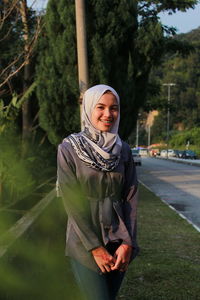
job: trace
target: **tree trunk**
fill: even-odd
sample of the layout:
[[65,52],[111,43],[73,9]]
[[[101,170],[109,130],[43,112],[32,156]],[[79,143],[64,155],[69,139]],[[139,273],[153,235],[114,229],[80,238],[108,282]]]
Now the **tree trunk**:
[[[19,10],[20,12],[23,25],[23,29],[24,35],[23,33],[24,43],[24,55],[26,63],[25,64],[24,69],[24,73],[23,92],[25,92],[26,91],[30,84],[30,61],[28,57],[27,59],[28,50],[29,52],[28,45],[29,38],[28,17],[28,9],[26,0],[21,0],[19,4]],[[28,100],[23,104],[22,109],[22,136],[23,144],[27,144],[29,140],[31,135],[31,131],[32,123],[31,116],[30,101]]]

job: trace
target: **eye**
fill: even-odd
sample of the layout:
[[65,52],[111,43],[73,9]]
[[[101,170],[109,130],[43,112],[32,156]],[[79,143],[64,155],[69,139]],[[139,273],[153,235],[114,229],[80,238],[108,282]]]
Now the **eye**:
[[102,110],[105,108],[102,106],[98,106],[95,108]]
[[112,109],[110,110],[114,111],[118,111],[118,106],[114,106],[110,108]]

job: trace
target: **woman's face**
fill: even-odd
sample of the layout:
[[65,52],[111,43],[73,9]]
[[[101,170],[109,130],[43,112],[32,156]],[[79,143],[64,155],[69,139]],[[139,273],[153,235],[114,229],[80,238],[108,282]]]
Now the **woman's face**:
[[119,111],[119,105],[118,105],[116,97],[111,93],[105,93],[99,100],[94,109],[92,112],[91,118],[91,122],[94,127],[99,130],[105,132],[109,132],[114,124],[118,117]]

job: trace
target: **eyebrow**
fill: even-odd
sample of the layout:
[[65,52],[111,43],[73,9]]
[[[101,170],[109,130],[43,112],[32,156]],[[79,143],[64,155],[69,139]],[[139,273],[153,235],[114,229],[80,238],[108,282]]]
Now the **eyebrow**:
[[[95,104],[98,105],[106,106],[106,104],[100,103]],[[118,106],[118,104],[112,104],[114,105],[110,105],[113,106]]]

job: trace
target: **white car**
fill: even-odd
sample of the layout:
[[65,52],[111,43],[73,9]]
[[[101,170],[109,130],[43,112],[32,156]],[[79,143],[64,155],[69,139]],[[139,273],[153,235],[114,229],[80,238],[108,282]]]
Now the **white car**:
[[168,156],[171,157],[176,157],[176,152],[174,150],[170,149],[168,151]]
[[175,157],[176,155],[175,151],[173,149],[169,149],[167,150],[163,150],[160,152],[160,156],[163,157],[167,158],[168,157]]
[[142,156],[148,156],[148,149],[144,148],[143,149],[139,149],[139,154]]
[[135,165],[137,165],[141,166],[142,165],[141,156],[139,153],[139,150],[135,149],[131,149],[133,158]]
[[165,157],[166,159],[167,155],[167,150],[161,150],[160,155],[161,157]]

